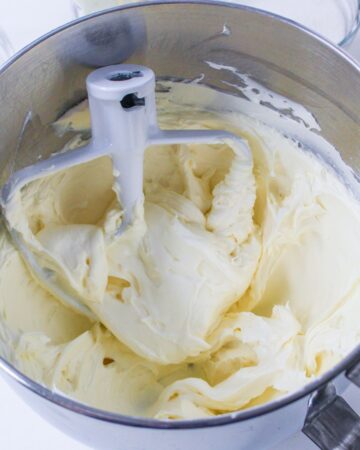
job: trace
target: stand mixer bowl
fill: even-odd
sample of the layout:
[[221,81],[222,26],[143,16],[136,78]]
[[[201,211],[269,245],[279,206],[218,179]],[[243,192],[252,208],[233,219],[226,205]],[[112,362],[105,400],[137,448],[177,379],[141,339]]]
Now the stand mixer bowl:
[[[85,97],[85,78],[95,68],[119,63],[141,64],[151,67],[159,78],[192,80],[200,77],[204,84],[236,96],[241,95],[234,85],[231,72],[216,70],[205,61],[213,61],[236,68],[267,88],[305,106],[317,120],[323,137],[338,149],[344,162],[352,167],[356,178],[360,172],[360,155],[356,147],[360,137],[360,68],[338,48],[308,31],[274,15],[222,2],[189,2],[135,4],[99,13],[69,24],[49,34],[13,57],[0,71],[0,95],[2,102],[0,113],[0,165],[4,182],[12,171],[34,164],[40,154],[44,157],[63,148],[70,135],[59,137],[54,134],[51,123]],[[337,405],[340,414],[350,414],[354,427],[343,429],[340,422],[333,426],[339,439],[343,439],[355,446],[359,437],[358,418],[350,413],[337,395],[343,391],[351,380],[359,384],[357,364],[360,360],[360,347],[331,370],[299,391],[273,402],[247,410],[205,419],[168,422],[120,415],[99,410],[79,403],[39,385],[22,374],[6,360],[6,342],[0,342],[0,372],[19,395],[36,411],[54,425],[93,448],[138,450],[143,449],[196,449],[217,450],[222,447],[229,450],[270,448],[303,427],[306,433],[314,440],[313,427],[321,436],[316,442],[324,448],[333,448],[335,437],[321,431],[321,421],[314,413],[322,402]]]

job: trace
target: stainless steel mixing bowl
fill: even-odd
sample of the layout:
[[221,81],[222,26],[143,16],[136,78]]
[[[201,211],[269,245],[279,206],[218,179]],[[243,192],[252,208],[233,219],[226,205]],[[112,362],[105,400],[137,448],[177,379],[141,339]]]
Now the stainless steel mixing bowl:
[[[340,151],[342,157],[354,170],[355,178],[360,172],[360,68],[339,49],[301,27],[272,15],[225,3],[181,2],[136,4],[100,13],[66,25],[36,42],[14,57],[0,72],[0,164],[5,178],[10,169],[20,167],[34,161],[39,154],[46,155],[62,147],[69,136],[55,137],[50,124],[70,106],[85,97],[85,76],[95,67],[127,61],[150,66],[159,76],[192,79],[204,73],[203,83],[239,96],[239,91],[221,81],[233,82],[232,75],[211,69],[204,61],[209,60],[236,67],[266,87],[304,105],[319,121],[322,136]],[[219,450],[262,449],[270,447],[300,429],[323,448],[360,449],[360,426],[358,417],[339,396],[350,380],[360,385],[360,347],[326,374],[297,392],[266,405],[209,419],[168,422],[123,416],[92,408],[52,392],[21,374],[4,358],[0,359],[1,373],[22,398],[49,421],[69,434],[93,447],[112,450],[175,449]]]

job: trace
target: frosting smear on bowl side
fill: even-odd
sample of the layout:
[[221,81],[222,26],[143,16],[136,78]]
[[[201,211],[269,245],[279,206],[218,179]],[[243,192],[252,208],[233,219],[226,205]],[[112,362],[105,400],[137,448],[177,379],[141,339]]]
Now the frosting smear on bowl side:
[[[57,275],[60,282],[71,288],[94,313],[98,320],[93,323],[71,310],[40,285],[29,271],[3,230],[0,237],[0,337],[11,343],[8,358],[23,372],[33,379],[82,402],[110,411],[164,419],[188,419],[216,415],[258,405],[298,389],[345,357],[360,342],[360,267],[360,205],[332,171],[310,152],[300,149],[297,142],[255,119],[237,112],[205,110],[195,105],[180,105],[159,93],[160,125],[165,129],[225,129],[240,136],[248,142],[252,158],[227,145],[179,145],[148,148],[145,157],[144,180],[144,201],[136,212],[136,221],[118,238],[114,234],[122,219],[121,207],[115,200],[111,160],[104,158],[31,183],[23,189],[19,202],[14,203],[11,218],[28,244]],[[90,127],[87,106],[83,104],[64,115],[56,125],[60,129],[86,130]]]

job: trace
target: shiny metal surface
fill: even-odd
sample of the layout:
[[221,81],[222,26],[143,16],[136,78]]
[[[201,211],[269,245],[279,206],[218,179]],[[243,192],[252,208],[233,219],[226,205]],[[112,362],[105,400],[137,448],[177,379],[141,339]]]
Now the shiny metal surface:
[[[46,156],[62,147],[70,136],[56,137],[50,124],[67,109],[85,97],[85,77],[95,67],[125,62],[148,65],[161,77],[192,79],[204,74],[204,83],[239,96],[239,91],[227,84],[237,82],[230,73],[212,69],[206,64],[208,60],[237,68],[268,88],[304,105],[318,119],[324,138],[336,146],[357,177],[360,170],[360,154],[357,149],[360,136],[360,72],[358,66],[339,49],[295,25],[271,15],[228,3],[182,2],[136,4],[94,15],[61,28],[13,58],[0,72],[0,166],[3,170],[3,180],[12,171],[34,162],[39,155]],[[335,377],[334,384],[340,393],[348,382],[342,373],[360,359],[360,347],[345,360],[318,380],[309,384],[302,390],[273,403],[249,410],[207,419],[191,421],[164,422],[133,418],[104,412],[78,403],[54,393],[24,377],[1,358],[0,366],[11,384],[30,404],[50,421],[72,435],[94,447],[114,449],[136,449],[179,449],[192,448],[217,450],[226,443],[226,449],[267,448],[301,428],[306,415],[307,403],[311,393]],[[223,33],[224,25],[229,32]]]
[[316,392],[310,399],[308,411],[304,426],[303,431],[313,442],[321,448],[328,449],[335,449],[350,450],[358,448],[360,441],[360,418],[350,406],[342,398],[337,395],[335,386],[329,382],[325,387]]
[[159,429],[130,426],[105,420],[99,420],[76,412],[52,403],[28,390],[21,389],[20,385],[12,378],[6,377],[10,384],[17,393],[37,412],[53,425],[61,429],[73,437],[94,448],[102,450],[218,450],[263,450],[269,448],[290,436],[297,430],[301,428],[307,409],[307,397],[292,403],[286,407],[278,410],[270,417],[266,416],[250,419],[242,422],[225,424],[219,427],[183,429]]
[[351,367],[346,371],[346,377],[353,383],[357,386],[360,387],[360,363],[358,363]]

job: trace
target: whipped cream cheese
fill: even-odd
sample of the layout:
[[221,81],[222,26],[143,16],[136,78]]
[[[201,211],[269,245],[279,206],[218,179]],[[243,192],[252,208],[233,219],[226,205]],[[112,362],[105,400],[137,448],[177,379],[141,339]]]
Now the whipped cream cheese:
[[[10,219],[39,259],[57,272],[60,282],[71,288],[94,313],[97,319],[94,323],[70,309],[37,282],[25,265],[3,230],[0,237],[0,337],[11,343],[10,360],[22,371],[35,380],[76,399],[107,410],[162,419],[187,419],[215,415],[261,404],[299,388],[334,365],[350,352],[360,341],[360,324],[357,320],[360,305],[360,205],[331,169],[310,152],[302,150],[296,142],[258,120],[234,111],[210,109],[175,101],[171,94],[158,93],[159,118],[162,128],[199,129],[223,129],[239,135],[248,142],[252,154],[245,154],[229,145],[187,145],[152,147],[146,151],[144,173],[144,203],[138,207],[134,223],[117,239],[113,234],[121,222],[121,206],[115,200],[111,162],[106,157],[30,183],[12,205]],[[58,132],[88,130],[90,126],[87,104],[83,103],[60,119],[55,125]]]

